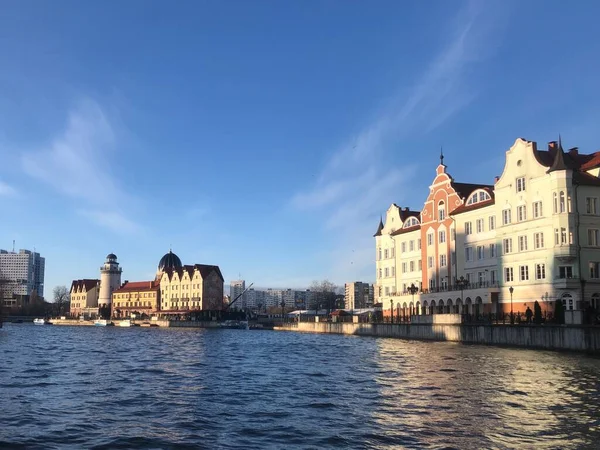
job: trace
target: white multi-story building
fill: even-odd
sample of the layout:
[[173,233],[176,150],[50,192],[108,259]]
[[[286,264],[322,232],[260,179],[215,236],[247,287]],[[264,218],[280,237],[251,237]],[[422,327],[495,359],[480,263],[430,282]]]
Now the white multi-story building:
[[373,286],[372,284],[360,282],[345,283],[345,298],[344,296],[345,309],[356,309],[369,308],[373,307],[374,301],[374,295]]
[[4,250],[0,250],[0,296],[4,306],[9,307],[15,307],[19,305],[19,298],[23,298],[31,295],[33,291],[41,298],[44,294],[44,284],[45,258],[40,256],[38,252],[32,252],[28,250],[20,249],[18,253]]
[[554,302],[562,301],[572,322],[585,321],[592,312],[600,309],[600,153],[580,154],[576,147],[565,153],[560,142],[550,142],[547,150],[539,150],[535,142],[518,139],[508,151],[502,175],[496,178],[493,185],[456,183],[447,172],[442,156],[422,211],[415,212],[400,208],[394,204],[387,210],[385,223],[381,220],[376,235],[376,298],[382,302],[388,316],[392,307],[394,316],[451,312],[475,314],[486,313],[522,313],[537,300],[545,313],[553,311]]
[[[247,300],[247,296],[244,292],[246,288],[245,284],[245,280],[235,280],[230,282],[230,294],[231,302],[236,302],[232,304],[232,308],[237,309],[244,309],[248,307]],[[241,295],[240,299],[238,297]]]

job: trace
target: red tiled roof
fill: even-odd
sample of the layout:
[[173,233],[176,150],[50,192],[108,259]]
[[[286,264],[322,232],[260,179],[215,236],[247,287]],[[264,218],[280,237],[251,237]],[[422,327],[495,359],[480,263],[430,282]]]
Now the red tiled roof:
[[143,281],[139,282],[128,282],[113,292],[115,293],[131,291],[151,291],[159,289],[159,284],[154,281]]
[[419,224],[405,228],[401,228],[391,233],[391,236],[399,235],[420,229],[421,225]]
[[495,204],[495,199],[492,197],[491,199],[480,202],[474,203],[470,205],[468,205],[464,204],[456,208],[450,215],[451,216],[474,210],[485,207],[491,205]]

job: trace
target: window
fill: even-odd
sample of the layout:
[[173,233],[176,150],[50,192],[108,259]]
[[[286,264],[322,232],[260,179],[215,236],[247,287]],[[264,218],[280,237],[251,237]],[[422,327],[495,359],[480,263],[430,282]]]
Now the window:
[[504,269],[505,277],[505,282],[511,282],[514,280],[513,275],[513,268],[511,267],[507,267]]
[[446,241],[446,234],[444,230],[440,230],[442,231],[439,231],[439,243],[445,243]]
[[384,258],[387,259],[388,259],[389,255],[388,249],[385,249],[384,252]]
[[402,242],[401,245],[401,252],[404,253],[406,252],[406,242]]
[[590,278],[592,279],[596,279],[600,278],[599,274],[600,264],[600,263],[596,262],[590,262],[589,264]]
[[588,229],[588,245],[591,246],[598,246],[599,240],[599,230],[597,229]]
[[379,268],[378,275],[379,278],[382,278],[382,270],[383,269]]
[[525,281],[529,280],[528,270],[528,266],[524,265],[526,266],[521,266],[519,267],[520,271],[520,281]]
[[527,236],[519,236],[518,238],[519,246],[519,250],[520,252],[527,251]]
[[540,201],[538,201],[533,203],[533,216],[534,218],[538,218],[542,217],[542,202]]
[[456,232],[455,228],[452,228],[451,231],[451,237],[452,241],[455,241],[456,239]]
[[596,279],[600,278],[599,274],[600,264],[600,263],[596,262],[590,262],[589,265],[590,278],[592,279]]
[[434,245],[433,244],[433,234],[431,233],[430,232],[427,236],[427,242],[428,246]]
[[407,271],[407,264],[408,263],[404,262],[402,264],[402,273],[406,273]]
[[534,245],[535,249],[540,249],[544,247],[544,236],[542,232],[537,232],[539,233],[534,233]]
[[489,250],[490,258],[492,258],[496,257],[496,244],[493,243],[489,245]]
[[453,251],[451,253],[451,262],[452,264],[456,264],[456,253],[457,252]]
[[561,228],[561,245],[566,245],[567,243],[567,237],[566,228],[562,227],[564,228]]
[[384,275],[386,278],[389,277],[389,268],[386,267],[384,270]]
[[410,261],[409,265],[410,267],[410,272],[414,272],[414,261]]
[[465,204],[470,205],[481,202],[492,199],[491,198],[491,196],[486,192],[482,190],[479,190],[470,195],[470,196]]
[[516,179],[516,191],[519,192],[525,191],[525,177],[521,177]]
[[417,239],[417,250],[421,250],[421,239],[419,239],[421,238]]
[[561,190],[560,194],[559,209],[560,213],[564,213],[566,210],[565,196],[565,192]]
[[489,230],[494,230],[495,228],[495,216],[490,216],[489,219]]
[[393,248],[395,247],[391,248],[391,256],[392,258],[395,257],[395,248]]
[[484,220],[482,219],[478,219],[476,222],[477,233],[482,233],[484,230]]
[[586,210],[587,214],[597,215],[598,208],[597,207],[597,198],[586,197]]
[[497,282],[497,274],[496,270],[492,270],[491,272],[490,270],[490,281],[493,285],[494,284]]
[[432,268],[433,266],[433,258],[434,257],[430,256],[428,258],[428,268]]
[[482,246],[477,246],[476,250],[477,252],[477,259],[480,260],[484,259],[484,247]]
[[573,278],[573,267],[571,266],[559,266],[559,278],[563,279],[568,278]]
[[443,254],[441,255],[440,256],[440,267],[445,267],[447,264],[447,255]]
[[519,205],[521,206],[517,206],[517,219],[520,223],[521,222],[526,220],[526,205]]
[[445,218],[445,205],[443,201],[440,201],[438,205],[438,219],[439,221],[443,221]]
[[465,235],[469,235],[472,234],[472,223],[470,222],[465,222]]
[[504,210],[503,211],[503,225],[507,225],[511,223],[511,211],[510,209],[506,209]]
[[536,264],[535,267],[536,274],[535,275],[536,280],[541,280],[545,279],[545,264]]
[[506,238],[508,239],[503,239],[503,253],[506,254],[511,253],[512,251],[512,238]]
[[422,261],[423,260],[419,259],[417,265],[417,270],[420,271],[422,266]]
[[553,194],[553,212],[556,214],[558,211],[558,207],[557,194],[555,191]]
[[409,243],[409,251],[412,251],[410,252],[414,251],[414,240],[411,240]]
[[466,247],[465,250],[465,257],[466,261],[472,261],[473,259],[473,248],[471,247]]

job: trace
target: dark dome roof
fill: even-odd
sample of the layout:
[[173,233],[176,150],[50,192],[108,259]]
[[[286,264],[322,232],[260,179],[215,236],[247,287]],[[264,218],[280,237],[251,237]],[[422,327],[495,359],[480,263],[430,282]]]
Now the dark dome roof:
[[115,254],[111,253],[112,254],[108,254],[106,258],[107,259],[115,259],[116,261],[117,257]]
[[182,267],[181,261],[179,257],[170,250],[169,253],[165,254],[161,259],[158,265],[158,271],[162,271],[165,269],[177,269]]

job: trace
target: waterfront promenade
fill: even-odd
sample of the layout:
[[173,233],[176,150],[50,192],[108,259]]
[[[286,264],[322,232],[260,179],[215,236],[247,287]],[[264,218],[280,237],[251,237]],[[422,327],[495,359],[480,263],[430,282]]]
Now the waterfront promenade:
[[288,331],[380,337],[421,340],[460,342],[464,343],[552,350],[577,351],[600,355],[600,326],[532,325],[472,325],[456,323],[447,324],[425,323],[412,324],[366,323],[294,322],[281,324],[273,329],[280,331]]

